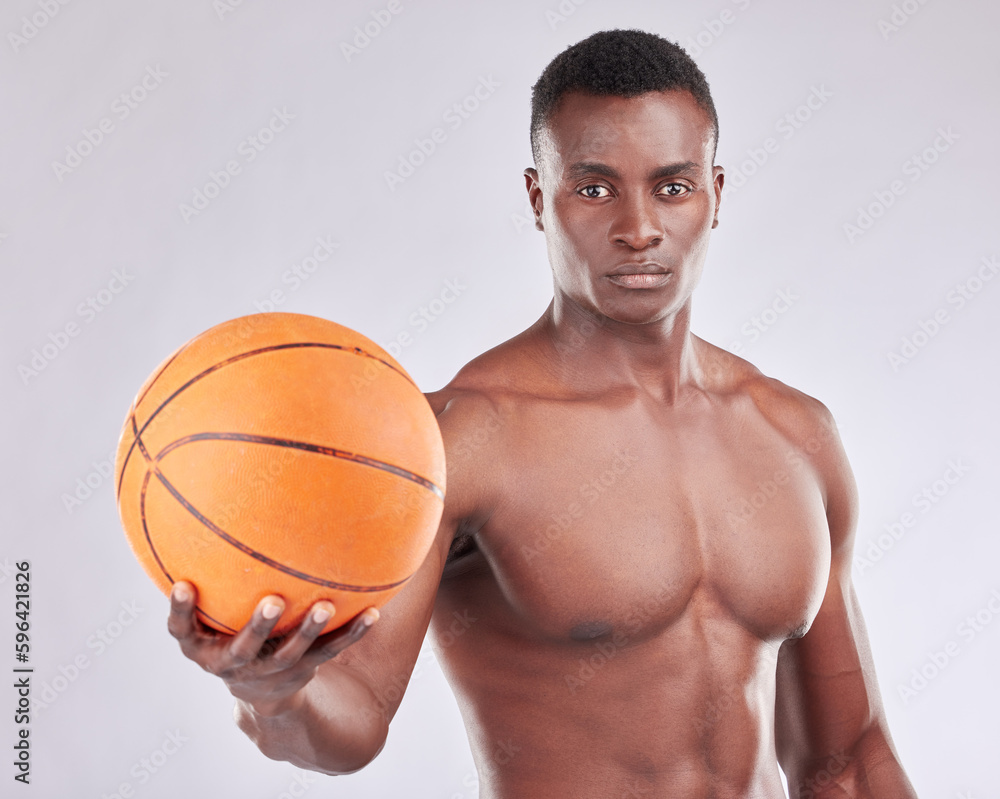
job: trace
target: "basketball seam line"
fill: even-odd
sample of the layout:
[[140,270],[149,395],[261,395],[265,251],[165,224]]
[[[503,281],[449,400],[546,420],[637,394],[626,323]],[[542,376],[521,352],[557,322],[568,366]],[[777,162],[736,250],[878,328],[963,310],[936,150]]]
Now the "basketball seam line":
[[[415,473],[390,463],[348,451],[295,440],[252,434],[221,432],[204,432],[183,437],[168,444],[153,459],[157,464],[166,454],[186,444],[196,441],[220,440],[239,441],[301,450],[342,459],[382,470],[416,483],[429,491],[443,501],[445,492],[433,482]],[[144,450],[144,444],[139,446]]]
[[[148,546],[160,569],[167,578],[172,586],[175,581],[165,567],[156,550],[152,543],[146,519],[145,508],[145,498],[151,471],[147,468],[142,487],[140,497],[140,513],[143,529]],[[235,634],[237,631],[229,626],[208,614],[201,608],[196,605],[194,608],[206,618],[225,630]]]
[[371,593],[389,590],[405,583],[412,575],[392,583],[373,586],[361,586],[337,582],[310,575],[287,566],[256,550],[227,533],[220,527],[206,517],[175,488],[154,464],[152,471],[161,483],[189,513],[211,531],[235,548],[279,571],[302,580],[328,588],[363,593]]
[[[384,364],[416,387],[416,385],[409,376],[392,364],[358,347],[351,347],[319,342],[294,342],[280,345],[272,345],[237,355],[213,365],[189,380],[163,401],[150,416],[136,434],[137,438],[144,431],[161,410],[180,394],[196,382],[223,367],[255,355],[286,349],[309,347],[314,347],[339,350],[370,358]],[[115,495],[120,495],[121,486],[126,468],[136,444],[134,439],[123,462]],[[165,366],[154,379],[154,383],[166,370]],[[138,410],[138,401],[136,401],[133,416]],[[146,394],[152,387],[152,383],[147,389]],[[181,353],[177,352],[174,357]]]
[[178,349],[160,368],[149,382],[149,384],[135,399],[133,405],[133,409],[137,408],[142,401],[160,377],[175,360],[187,349],[191,342],[189,342]]

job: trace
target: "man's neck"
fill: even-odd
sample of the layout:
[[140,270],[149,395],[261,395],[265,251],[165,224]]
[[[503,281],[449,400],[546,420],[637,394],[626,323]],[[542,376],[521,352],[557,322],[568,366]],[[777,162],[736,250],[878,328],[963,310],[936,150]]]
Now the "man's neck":
[[590,389],[626,384],[640,388],[659,400],[670,403],[675,401],[685,388],[700,388],[701,380],[696,341],[690,332],[690,299],[675,312],[654,322],[639,325],[621,322],[588,310],[561,294],[557,294],[537,324],[540,333],[553,347],[561,373],[574,382],[582,381]]

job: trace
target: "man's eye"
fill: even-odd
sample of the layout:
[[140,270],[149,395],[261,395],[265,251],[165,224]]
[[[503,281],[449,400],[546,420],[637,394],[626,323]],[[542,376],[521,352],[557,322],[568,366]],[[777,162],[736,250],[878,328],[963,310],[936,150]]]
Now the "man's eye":
[[673,197],[680,196],[690,191],[690,188],[684,184],[678,183],[669,183],[662,187],[661,192]]
[[598,185],[591,185],[583,188],[581,191],[587,198],[600,198],[609,196],[608,188]]

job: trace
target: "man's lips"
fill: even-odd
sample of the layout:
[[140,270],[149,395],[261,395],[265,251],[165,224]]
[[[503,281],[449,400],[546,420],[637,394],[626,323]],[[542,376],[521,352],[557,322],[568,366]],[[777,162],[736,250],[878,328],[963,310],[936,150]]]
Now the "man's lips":
[[628,288],[654,288],[664,285],[671,278],[671,272],[664,266],[656,262],[637,262],[618,265],[608,276],[609,280],[617,285]]
[[628,288],[641,288],[645,289],[656,288],[663,285],[668,282],[671,276],[669,272],[655,273],[613,274],[608,276],[609,280],[617,285]]

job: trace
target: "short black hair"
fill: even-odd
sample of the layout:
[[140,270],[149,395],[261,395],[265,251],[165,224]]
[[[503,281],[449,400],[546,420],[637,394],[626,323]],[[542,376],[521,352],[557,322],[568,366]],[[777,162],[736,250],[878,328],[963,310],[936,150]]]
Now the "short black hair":
[[540,133],[555,111],[561,98],[568,92],[575,91],[601,96],[635,97],[648,92],[679,90],[688,91],[709,117],[717,147],[719,131],[718,117],[705,75],[682,47],[656,34],[634,29],[615,29],[595,33],[561,52],[548,65],[532,88],[530,137],[533,157],[537,166],[540,154]]

